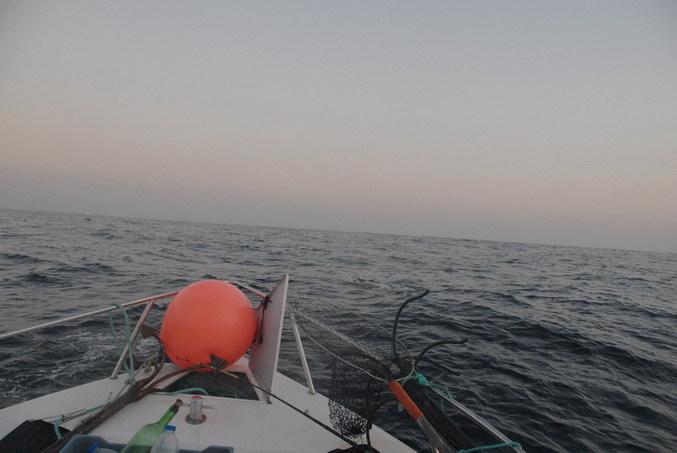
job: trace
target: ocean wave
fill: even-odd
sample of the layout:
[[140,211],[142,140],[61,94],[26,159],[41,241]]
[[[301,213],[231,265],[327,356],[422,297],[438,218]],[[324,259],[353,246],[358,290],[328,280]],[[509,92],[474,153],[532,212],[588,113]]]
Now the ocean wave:
[[35,264],[45,261],[37,257],[27,255],[19,253],[0,253],[0,257],[9,261],[14,264]]
[[91,263],[87,263],[83,265],[78,266],[64,265],[63,264],[53,268],[54,272],[61,273],[59,272],[68,273],[101,273],[105,275],[110,275],[115,273],[116,271],[115,267],[105,264],[98,262],[93,262]]
[[53,276],[51,276],[40,272],[32,271],[25,274],[20,277],[20,281],[31,284],[48,285],[67,285],[68,283],[63,280]]
[[[5,231],[1,255],[3,323],[12,328],[179,289],[199,279],[219,277],[268,291],[285,272],[292,276],[289,298],[304,297],[333,307],[325,316],[332,326],[354,333],[364,342],[389,340],[387,335],[365,334],[353,313],[367,318],[369,326],[392,329],[395,313],[404,300],[429,288],[431,294],[409,305],[401,314],[398,337],[414,356],[435,340],[468,338],[467,344],[433,347],[421,369],[431,381],[447,386],[456,396],[524,445],[526,452],[671,451],[677,443],[677,398],[674,393],[677,376],[674,292],[677,255],[656,254],[432,238],[200,224],[106,218],[106,227],[94,220],[83,227],[82,216],[25,212],[18,221],[2,210]],[[109,374],[118,355],[106,338],[111,335],[108,317],[102,316],[33,334],[24,334],[0,342],[0,406]],[[429,446],[407,417],[386,407],[376,422],[397,432],[419,451],[429,452]],[[303,380],[292,339],[282,344],[284,372]],[[320,357],[310,361],[319,391],[331,380]],[[118,311],[112,314],[114,327],[121,332],[124,320]],[[460,376],[451,375],[434,364],[455,370]],[[139,309],[128,312],[133,319]]]

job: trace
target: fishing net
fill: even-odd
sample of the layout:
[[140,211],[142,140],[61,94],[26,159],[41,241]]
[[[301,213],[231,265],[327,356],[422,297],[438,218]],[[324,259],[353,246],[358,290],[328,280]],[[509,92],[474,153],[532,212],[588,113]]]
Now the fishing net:
[[331,364],[332,376],[331,385],[329,393],[329,415],[333,426],[345,436],[355,438],[365,433],[368,428],[368,421],[371,415],[371,402],[377,400],[383,387],[383,382],[369,377],[365,377],[363,372],[341,361],[334,360]]
[[[445,345],[461,345],[468,339],[452,339],[436,341],[428,345],[413,359],[406,347],[397,340],[397,328],[400,315],[407,304],[428,295],[427,289],[422,294],[409,298],[401,304],[395,317],[391,333],[371,323],[368,319],[339,307],[306,299],[299,299],[288,302],[288,310],[293,321],[303,333],[309,344],[328,360],[332,376],[329,394],[330,419],[335,429],[346,437],[357,438],[366,432],[369,443],[369,425],[375,411],[385,400],[381,399],[381,392],[388,387],[416,421],[428,438],[434,451],[449,452],[464,449],[475,449],[498,448],[523,453],[519,443],[513,442],[480,417],[454,399],[444,387],[430,382],[418,371],[418,363],[424,361],[453,376],[459,374],[442,364],[423,356],[432,348]],[[460,416],[464,421],[457,423],[455,416]],[[447,410],[447,405],[454,408],[453,414]],[[465,426],[469,423],[473,429],[466,431]]]
[[[402,378],[410,373],[412,365],[412,358],[404,345],[398,342],[396,352],[393,346],[392,334],[380,327],[373,325],[368,319],[353,312],[348,313],[343,309],[327,303],[306,299],[295,299],[288,302],[288,311],[292,319],[304,336],[304,343],[315,349],[320,357],[326,357],[332,377],[329,392],[330,419],[335,429],[347,437],[357,438],[366,432],[374,409],[380,402],[381,392],[390,380]],[[340,326],[329,327],[328,322],[336,321],[336,316],[340,313]]]

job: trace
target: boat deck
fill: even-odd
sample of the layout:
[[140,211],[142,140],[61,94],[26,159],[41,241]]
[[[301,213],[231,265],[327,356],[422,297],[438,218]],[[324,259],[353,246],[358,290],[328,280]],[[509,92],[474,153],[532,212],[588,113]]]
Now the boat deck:
[[[189,424],[186,420],[189,410],[188,404],[191,394],[151,393],[140,400],[128,405],[89,434],[100,437],[113,444],[125,444],[141,425],[156,421],[178,397],[185,403],[171,422],[177,428],[176,432],[182,449],[200,451],[209,446],[232,447],[235,453],[291,452],[328,452],[338,449],[347,449],[351,446],[298,412],[272,397],[268,403],[262,392],[257,391],[257,400],[198,395],[203,396],[203,412],[207,420],[199,425]],[[27,419],[48,419],[104,404],[109,395],[115,395],[123,385],[128,376],[121,375],[116,379],[103,379],[28,401],[0,411],[0,438]],[[272,393],[327,425],[331,426],[328,415],[328,400],[322,394],[310,394],[308,388],[277,372]],[[375,426],[370,433],[373,445],[381,452],[414,452],[400,441]],[[244,373],[256,384],[248,366],[248,358],[242,358],[228,370]],[[80,419],[61,423],[64,428],[72,429]],[[167,374],[177,369],[174,365],[165,365],[162,374]]]

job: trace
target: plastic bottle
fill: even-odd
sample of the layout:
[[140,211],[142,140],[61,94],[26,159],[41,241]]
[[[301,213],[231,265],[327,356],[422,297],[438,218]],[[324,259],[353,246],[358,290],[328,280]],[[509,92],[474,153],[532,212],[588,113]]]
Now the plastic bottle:
[[149,453],[152,447],[162,434],[163,434],[165,427],[170,422],[177,412],[179,407],[184,403],[179,398],[156,423],[144,425],[132,438],[126,446],[122,449],[120,453]]
[[150,453],[179,453],[179,444],[178,439],[175,433],[175,426],[167,425],[164,432],[153,446],[150,451]]
[[110,449],[101,447],[97,444],[93,444],[87,451],[87,453],[116,453],[115,450]]

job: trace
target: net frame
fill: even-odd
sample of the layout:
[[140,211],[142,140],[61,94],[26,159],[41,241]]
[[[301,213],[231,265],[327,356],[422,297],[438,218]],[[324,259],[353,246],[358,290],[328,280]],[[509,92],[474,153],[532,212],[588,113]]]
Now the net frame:
[[[331,370],[331,380],[329,392],[329,402],[330,420],[335,428],[345,436],[355,438],[367,433],[374,410],[381,402],[381,392],[385,389],[388,382],[405,378],[412,373],[414,360],[405,345],[396,339],[397,351],[394,350],[392,334],[382,327],[375,324],[369,319],[354,312],[347,313],[337,305],[306,298],[288,299],[287,312],[310,345],[322,356],[330,358],[327,368]],[[337,313],[351,317],[352,324],[359,332],[350,336],[320,320],[320,316],[329,318]],[[356,336],[362,338],[368,338],[368,345],[355,339]]]

